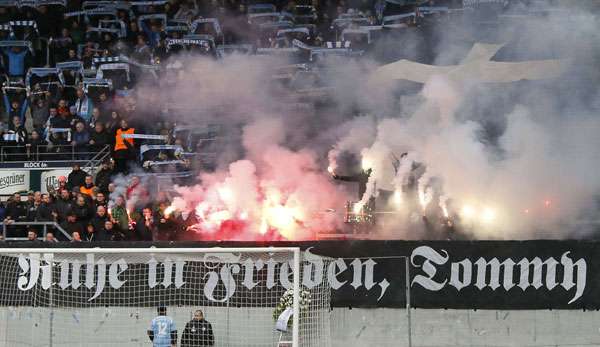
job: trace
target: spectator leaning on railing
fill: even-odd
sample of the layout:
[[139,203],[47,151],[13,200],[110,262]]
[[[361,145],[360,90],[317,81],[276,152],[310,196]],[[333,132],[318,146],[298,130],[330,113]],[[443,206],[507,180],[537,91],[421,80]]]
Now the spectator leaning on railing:
[[94,128],[90,135],[89,146],[90,152],[98,152],[107,146],[110,146],[112,142],[112,136],[106,131],[103,123],[98,120],[95,124]]
[[45,153],[47,148],[47,143],[42,137],[38,130],[33,130],[29,139],[25,146],[26,146],[26,152],[28,160],[35,161],[43,158],[43,153]]
[[53,217],[54,207],[51,202],[51,198],[49,194],[43,194],[41,203],[36,210],[36,220],[42,222],[49,222],[54,221],[54,215]]
[[[72,135],[72,140],[71,145],[74,145],[74,152],[87,152],[88,146],[90,139],[90,135],[85,126],[84,122],[78,122],[75,127],[75,131]],[[79,160],[86,159],[86,157],[79,154],[76,158]]]
[[84,231],[83,230],[81,223],[77,220],[77,216],[75,212],[72,209],[67,215],[66,220],[65,220],[61,223],[60,224],[61,228],[66,231],[70,236],[74,232],[79,232],[80,234]]
[[4,222],[8,224],[15,221],[20,222],[25,221],[27,217],[27,207],[25,203],[21,201],[21,194],[15,193],[9,200],[7,204],[6,215]]

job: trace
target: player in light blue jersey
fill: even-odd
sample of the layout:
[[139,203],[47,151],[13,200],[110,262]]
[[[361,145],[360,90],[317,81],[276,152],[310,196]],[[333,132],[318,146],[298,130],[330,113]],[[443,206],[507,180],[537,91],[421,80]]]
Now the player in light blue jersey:
[[172,318],[167,315],[167,311],[166,307],[158,307],[158,316],[153,319],[151,323],[150,328],[147,333],[150,339],[153,343],[154,347],[177,347],[177,332],[175,324]]

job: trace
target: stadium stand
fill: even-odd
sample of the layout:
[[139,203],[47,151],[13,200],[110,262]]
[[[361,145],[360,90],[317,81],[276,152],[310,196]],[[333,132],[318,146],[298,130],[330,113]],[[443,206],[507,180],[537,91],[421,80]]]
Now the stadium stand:
[[[380,36],[381,31],[417,25],[430,17],[438,18],[462,10],[462,1],[342,1],[317,0],[302,2],[276,0],[269,2],[233,0],[221,1],[121,1],[5,0],[0,3],[0,34],[3,112],[0,121],[0,218],[3,222],[2,237],[9,240],[26,239],[28,231],[35,232],[41,240],[51,229],[58,240],[71,240],[73,231],[78,231],[84,241],[96,238],[121,239],[178,239],[178,230],[185,229],[184,215],[179,222],[162,218],[170,198],[165,184],[186,184],[201,170],[210,170],[215,164],[215,153],[222,129],[213,124],[187,124],[177,121],[177,105],[172,105],[168,112],[147,109],[136,92],[139,81],[168,80],[169,74],[182,68],[172,64],[165,66],[169,56],[184,53],[220,59],[229,54],[290,54],[298,56],[299,62],[287,76],[314,76],[304,63],[313,64],[328,55],[359,56]],[[108,200],[111,208],[105,212],[121,232],[102,236],[104,226],[97,220],[100,206],[105,206]],[[134,206],[118,206],[116,196],[139,195]],[[135,170],[136,176],[125,182],[114,182]],[[303,88],[317,95],[320,88]],[[160,197],[153,202],[146,199],[148,195]],[[155,207],[145,212],[141,209],[149,204]]]

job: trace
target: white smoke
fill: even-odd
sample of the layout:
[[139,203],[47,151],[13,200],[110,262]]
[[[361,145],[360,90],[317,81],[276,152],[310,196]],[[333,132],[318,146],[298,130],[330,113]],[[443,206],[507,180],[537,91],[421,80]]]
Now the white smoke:
[[[418,96],[397,95],[392,85],[365,86],[374,62],[325,65],[325,75],[332,88],[336,105],[318,108],[273,86],[271,76],[275,67],[289,63],[278,59],[234,56],[219,61],[182,59],[186,69],[171,86],[162,88],[168,100],[158,99],[172,112],[179,108],[186,122],[196,125],[218,123],[228,129],[218,153],[219,165],[216,173],[202,173],[196,185],[178,189],[181,198],[175,200],[173,207],[199,213],[204,230],[237,239],[256,239],[268,226],[285,230],[282,238],[302,239],[312,237],[319,231],[343,229],[342,215],[324,211],[341,209],[350,197],[333,181],[325,168],[336,174],[357,174],[361,169],[346,164],[344,155],[354,155],[364,169],[372,169],[366,192],[360,199],[363,204],[383,191],[393,192],[397,213],[387,216],[373,237],[406,238],[423,238],[421,215],[429,209],[447,210],[450,218],[458,217],[468,233],[477,238],[585,237],[591,229],[578,226],[596,214],[600,181],[595,176],[599,164],[600,122],[597,117],[600,105],[596,84],[600,79],[593,59],[596,49],[581,44],[579,38],[597,38],[600,28],[596,18],[587,16],[567,22],[553,15],[515,28],[509,25],[495,28],[493,42],[517,42],[517,46],[538,53],[551,46],[558,57],[572,57],[580,70],[552,81],[491,85],[479,85],[443,76],[435,76],[425,84]],[[455,35],[477,42],[483,34],[465,24],[459,33],[444,26],[443,41],[431,50],[439,53],[435,63],[456,63],[465,56],[465,43],[458,44]],[[243,224],[224,231],[222,221],[228,218]],[[416,195],[416,217],[410,202],[411,181]],[[538,58],[508,57],[507,62]],[[416,43],[408,40],[405,47],[418,47]]]
[[[436,75],[421,90],[422,104],[410,114],[398,111],[398,116],[380,121],[372,144],[354,152],[356,156],[369,157],[374,168],[387,162],[387,156],[390,151],[397,156],[408,151],[414,159],[426,167],[425,173],[420,173],[416,192],[422,208],[440,208],[446,214],[459,216],[469,233],[478,238],[586,237],[592,229],[589,222],[598,211],[599,182],[592,173],[598,170],[600,121],[597,117],[599,97],[597,91],[583,99],[579,92],[593,88],[598,78],[591,53],[596,50],[582,44],[575,37],[598,37],[598,19],[583,15],[574,22],[551,16],[539,22],[528,23],[524,31],[500,30],[497,36],[506,39],[518,34],[523,42],[536,42],[529,50],[543,49],[552,44],[557,57],[579,62],[578,71],[547,82],[532,82],[489,86],[475,85],[467,81],[461,84]],[[376,183],[378,188],[390,182],[398,191],[406,183],[411,171],[407,166],[400,165],[393,179],[377,177]],[[445,43],[441,55],[456,55],[455,48]],[[544,28],[552,27],[554,38],[562,40],[558,43],[550,40]],[[402,237],[420,237],[416,228],[414,233],[402,234]],[[386,228],[398,228],[387,220]],[[454,61],[439,56],[437,61]],[[407,222],[398,216],[397,224]],[[571,88],[560,88],[566,82]]]

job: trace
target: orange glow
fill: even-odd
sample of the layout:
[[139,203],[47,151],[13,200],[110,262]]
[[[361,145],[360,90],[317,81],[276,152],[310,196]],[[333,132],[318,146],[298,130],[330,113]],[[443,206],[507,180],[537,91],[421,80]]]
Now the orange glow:
[[164,212],[164,216],[167,218],[169,218],[171,214],[175,211],[175,207],[171,205],[172,206],[167,207]]

